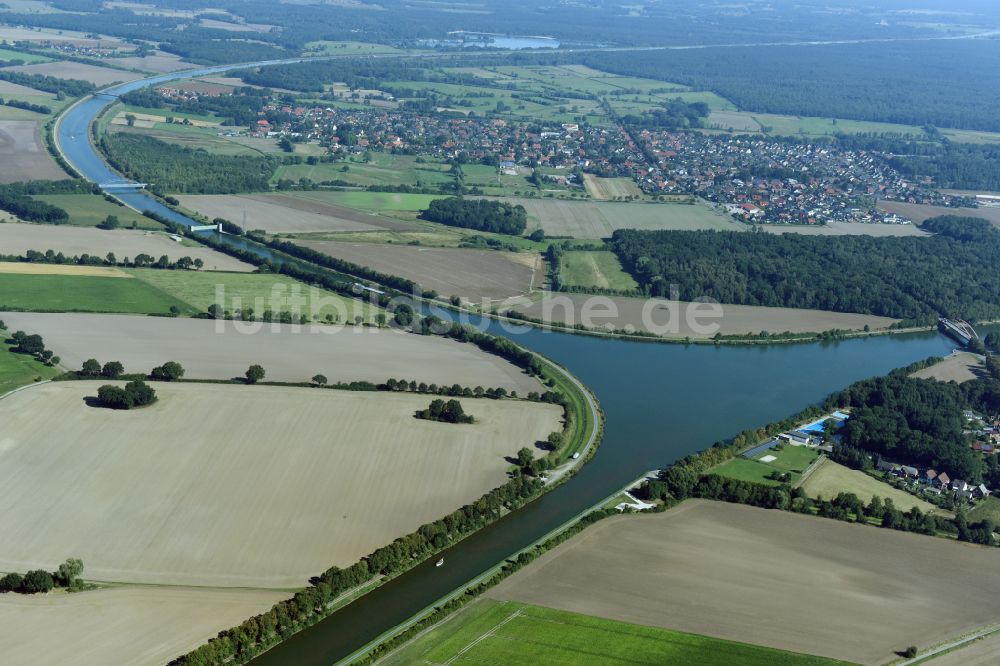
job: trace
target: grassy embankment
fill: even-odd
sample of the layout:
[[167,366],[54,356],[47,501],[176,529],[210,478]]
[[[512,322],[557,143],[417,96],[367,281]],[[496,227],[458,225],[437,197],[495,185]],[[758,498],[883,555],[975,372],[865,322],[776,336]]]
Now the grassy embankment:
[[58,368],[51,367],[39,362],[28,355],[15,353],[6,342],[12,332],[0,328],[0,396],[19,387],[38,381],[51,378],[60,372]]
[[612,665],[635,664],[639,654],[643,663],[683,663],[695,666],[722,663],[812,665],[844,663],[833,660],[687,633],[611,620],[520,603],[482,599],[424,634],[384,660],[385,666],[421,663],[521,663],[548,665],[590,662]]

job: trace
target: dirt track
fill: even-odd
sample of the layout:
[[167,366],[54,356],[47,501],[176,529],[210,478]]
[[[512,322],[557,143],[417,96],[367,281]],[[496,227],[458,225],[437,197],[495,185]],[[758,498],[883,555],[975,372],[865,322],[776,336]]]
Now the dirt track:
[[84,398],[95,395],[102,381],[77,381],[34,386],[0,400],[0,485],[4,490],[0,506],[0,571],[25,571],[41,566],[51,569],[69,555],[83,559],[90,579],[123,582],[242,587],[288,588],[305,584],[309,577],[333,565],[348,566],[379,547],[474,500],[506,481],[509,464],[505,458],[561,429],[562,409],[555,405],[508,400],[462,399],[463,408],[477,419],[473,424],[445,424],[414,418],[415,411],[428,407],[432,396],[264,386],[153,383],[159,402],[140,410],[124,412],[89,406]]
[[912,644],[925,648],[1000,619],[1000,600],[995,593],[1000,580],[995,550],[936,538],[739,505],[690,500],[664,514],[607,519],[550,552],[488,593],[491,597],[522,602],[868,664],[881,664],[897,658],[894,652]]
[[117,315],[22,313],[0,313],[10,329],[42,334],[48,348],[61,357],[64,367],[77,368],[88,358],[121,361],[129,371],[146,372],[168,360],[178,361],[186,368],[188,378],[225,379],[242,375],[250,364],[259,363],[265,368],[268,380],[296,382],[307,381],[318,372],[326,375],[331,382],[361,380],[383,382],[391,377],[447,385],[502,387],[522,395],[541,390],[541,383],[499,357],[481,351],[474,346],[435,337],[400,333],[393,330],[319,325],[298,327],[255,323]]
[[288,597],[288,593],[272,591],[142,587],[138,588],[117,587],[81,593],[26,596],[15,594],[0,594],[0,636],[4,643],[2,661],[11,664],[31,664],[35,666],[63,666],[67,664],[164,664],[198,646],[217,633],[269,608],[276,602]]

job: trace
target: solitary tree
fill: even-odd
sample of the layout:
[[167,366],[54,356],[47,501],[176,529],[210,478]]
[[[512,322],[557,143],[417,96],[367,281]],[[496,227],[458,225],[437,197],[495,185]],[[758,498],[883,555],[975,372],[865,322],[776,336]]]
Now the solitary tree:
[[257,364],[254,364],[249,367],[245,374],[246,378],[248,384],[254,384],[265,378],[265,371],[263,367]]
[[124,368],[123,364],[117,361],[106,362],[101,370],[101,375],[105,377],[114,379],[120,377],[124,372]]
[[316,374],[318,375],[313,376],[312,381],[315,385],[320,386],[324,386],[328,383],[327,376],[320,374]]
[[533,453],[530,449],[526,447],[522,447],[517,454],[517,459],[519,466],[523,468],[528,467],[531,463],[533,459]]
[[185,371],[181,364],[173,361],[169,361],[155,368],[151,371],[150,378],[157,381],[175,381],[183,377]]
[[95,359],[91,358],[86,360],[82,365],[81,374],[85,376],[97,376],[101,374],[102,369],[100,363]]
[[68,558],[64,563],[60,564],[57,573],[57,582],[63,586],[68,587],[74,587],[80,575],[82,574],[84,567],[82,560],[75,558]]

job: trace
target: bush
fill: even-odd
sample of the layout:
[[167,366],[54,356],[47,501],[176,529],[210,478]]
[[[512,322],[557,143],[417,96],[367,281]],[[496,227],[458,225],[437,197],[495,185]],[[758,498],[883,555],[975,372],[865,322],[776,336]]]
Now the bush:
[[0,578],[0,593],[14,592],[20,590],[23,578],[19,573],[10,573]]
[[42,570],[33,570],[25,574],[18,591],[25,594],[46,593],[52,589],[55,585],[53,577],[49,572]]
[[185,372],[183,367],[178,362],[169,361],[160,366],[153,368],[150,375],[150,379],[158,381],[175,381],[183,377]]
[[151,404],[156,401],[155,391],[144,382],[140,380],[134,380],[122,387],[111,385],[103,385],[98,390],[98,401],[102,406],[113,409],[126,410]]
[[265,377],[265,371],[262,366],[255,364],[249,367],[245,374],[247,383],[250,384],[254,384],[261,380]]
[[470,415],[465,414],[463,407],[459,401],[453,399],[446,402],[441,399],[434,399],[426,410],[421,410],[416,413],[416,417],[422,419],[456,424],[461,423],[474,423],[474,418]]
[[117,361],[110,361],[105,363],[101,371],[102,376],[113,379],[117,378],[124,373],[124,368],[123,364]]

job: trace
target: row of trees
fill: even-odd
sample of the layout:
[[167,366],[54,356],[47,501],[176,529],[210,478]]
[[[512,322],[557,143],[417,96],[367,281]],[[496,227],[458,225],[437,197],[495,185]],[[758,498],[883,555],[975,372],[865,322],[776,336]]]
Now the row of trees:
[[474,229],[481,231],[514,235],[520,235],[525,231],[527,224],[527,214],[523,206],[490,200],[454,198],[438,199],[431,201],[427,209],[421,212],[420,218],[450,226]]
[[[12,350],[16,353],[26,354],[47,365],[52,366],[56,365],[61,361],[60,357],[55,355],[52,351],[46,348],[42,336],[37,334],[28,334],[23,331],[17,330],[11,336],[10,341],[13,345]],[[0,320],[0,330],[6,330],[5,323]]]
[[87,81],[36,74],[26,73],[0,69],[0,80],[42,91],[64,95],[68,97],[81,97],[92,92],[96,89],[95,85]]
[[12,593],[29,594],[46,593],[57,586],[72,589],[78,589],[83,586],[80,577],[84,568],[82,560],[74,558],[69,558],[59,566],[55,573],[40,569],[29,571],[23,575],[15,572],[9,573],[0,578],[0,593]]
[[188,270],[193,270],[201,269],[204,265],[203,259],[197,258],[193,259],[189,256],[180,257],[175,261],[171,261],[167,255],[162,255],[157,259],[145,253],[138,254],[130,260],[127,256],[119,260],[112,251],[102,258],[96,255],[84,254],[67,257],[64,253],[50,249],[43,252],[36,250],[27,250],[24,255],[0,255],[3,261],[18,261],[28,263],[62,264],[96,266],[121,266],[125,267]]
[[1000,264],[1000,232],[982,219],[945,216],[923,223],[936,234],[930,238],[905,237],[831,236],[703,231],[657,231],[615,230],[610,246],[644,291],[653,296],[669,296],[673,286],[683,301],[707,296],[723,303],[802,308],[874,314],[931,324],[939,316],[961,316],[966,319],[987,319],[1000,316],[1000,272],[981,269]]
[[30,111],[36,113],[47,115],[51,113],[51,108],[47,106],[32,103],[21,100],[11,99],[5,100],[0,97],[0,105],[5,105],[9,107]]

